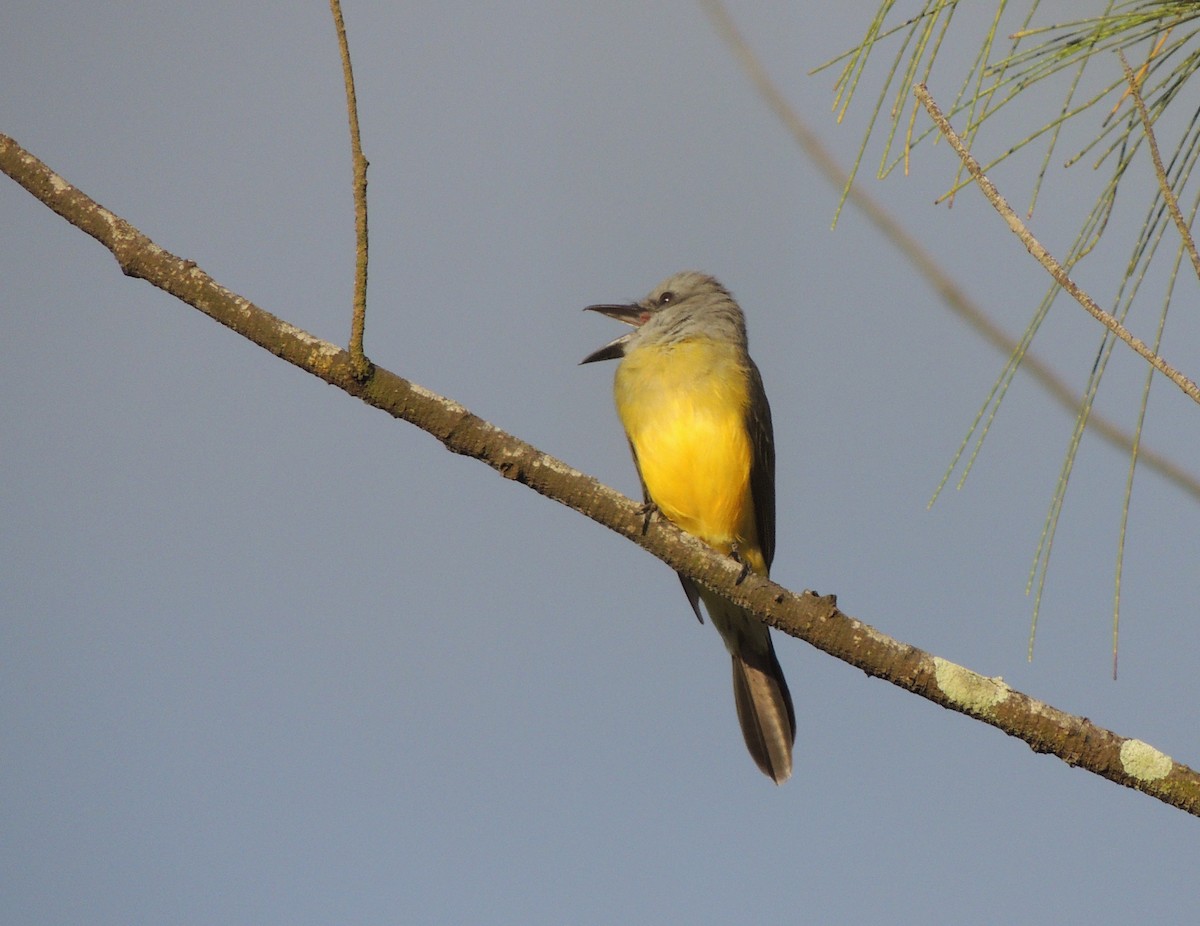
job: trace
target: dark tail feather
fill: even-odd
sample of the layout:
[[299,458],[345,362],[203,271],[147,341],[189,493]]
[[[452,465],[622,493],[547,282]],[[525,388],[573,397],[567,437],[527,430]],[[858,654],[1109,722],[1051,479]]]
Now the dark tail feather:
[[734,695],[738,718],[748,750],[762,772],[779,784],[788,779],[792,771],[792,748],[795,737],[795,716],[790,694],[772,645],[768,642],[766,653],[740,652],[732,655]]

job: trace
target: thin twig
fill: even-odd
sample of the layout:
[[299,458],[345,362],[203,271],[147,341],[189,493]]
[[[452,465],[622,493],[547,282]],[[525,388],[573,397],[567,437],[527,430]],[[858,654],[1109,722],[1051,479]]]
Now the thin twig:
[[363,346],[365,322],[368,259],[367,186],[367,173],[368,163],[362,152],[354,81],[348,43],[339,0],[329,0],[338,38],[345,84],[352,156],[356,243],[355,282],[352,321],[349,349],[356,375],[364,379],[370,374],[370,363],[365,356]]
[[1051,275],[1061,287],[1089,313],[1196,402],[1200,404],[1200,387],[1154,352],[1109,313],[1105,311],[1073,281],[1058,261],[1041,245],[983,172],[978,163],[966,148],[923,84],[917,84],[913,91],[948,142],[958,155],[989,201],[1028,250]]
[[1126,92],[1132,97],[1140,117],[1161,193],[1179,232],[1196,274],[1200,279],[1200,257],[1186,221],[1181,211],[1162,162],[1152,123],[1139,88],[1141,78],[1132,71],[1123,52],[1118,50],[1118,55],[1127,80],[1130,86]]

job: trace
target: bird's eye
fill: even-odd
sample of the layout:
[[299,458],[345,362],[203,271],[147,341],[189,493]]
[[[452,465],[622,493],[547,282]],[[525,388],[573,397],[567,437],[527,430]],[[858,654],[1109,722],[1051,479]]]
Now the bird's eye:
[[664,306],[674,301],[676,295],[671,291],[666,291],[659,296],[658,301],[658,306]]

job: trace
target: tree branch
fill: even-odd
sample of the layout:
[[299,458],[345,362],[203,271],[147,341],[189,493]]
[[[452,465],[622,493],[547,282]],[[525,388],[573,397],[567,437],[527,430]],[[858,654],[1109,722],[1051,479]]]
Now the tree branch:
[[358,398],[433,435],[451,451],[481,460],[504,476],[568,506],[642,546],[664,562],[756,614],[772,626],[858,668],[942,706],[978,719],[1026,742],[1036,752],[1051,754],[1124,786],[1138,790],[1200,817],[1200,774],[1139,740],[1125,738],[1014,690],[997,678],[988,678],[889,637],[838,610],[835,597],[806,592],[797,594],[752,573],[739,583],[740,567],[659,517],[644,531],[641,505],[481,419],[458,404],[376,366],[361,380],[348,353],[287,323],[216,283],[194,263],[165,251],[124,220],[87,197],[6,136],[0,135],[0,169],[52,210],[111,250],[124,274],[143,279],[192,306],[279,357]]

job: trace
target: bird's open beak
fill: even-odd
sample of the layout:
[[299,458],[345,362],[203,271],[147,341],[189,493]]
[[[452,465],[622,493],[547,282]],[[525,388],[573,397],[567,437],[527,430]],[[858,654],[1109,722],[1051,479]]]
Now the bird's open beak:
[[[612,305],[600,304],[585,307],[585,311],[593,311],[635,327],[642,325],[645,321],[644,310],[640,305],[634,304]],[[636,332],[628,332],[584,358],[579,364],[621,358],[624,354],[624,347]]]

